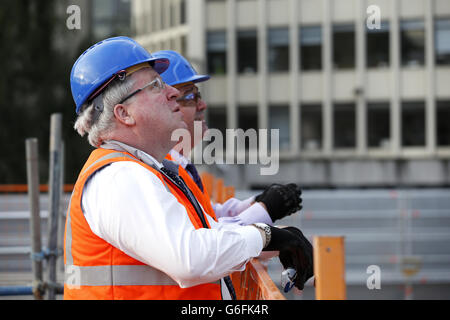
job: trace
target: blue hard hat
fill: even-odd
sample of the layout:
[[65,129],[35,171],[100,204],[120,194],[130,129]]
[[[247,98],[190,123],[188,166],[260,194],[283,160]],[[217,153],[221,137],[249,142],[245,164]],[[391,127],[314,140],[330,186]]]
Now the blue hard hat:
[[177,52],[170,50],[164,50],[153,53],[153,56],[162,59],[169,59],[170,63],[169,67],[161,75],[164,82],[172,86],[184,83],[191,82],[202,82],[207,80],[211,77],[208,75],[199,75],[193,67],[182,55]]
[[79,113],[81,106],[89,100],[93,99],[92,95],[98,95],[109,83],[113,79],[126,69],[132,66],[147,62],[150,62],[156,72],[161,73],[167,69],[169,64],[168,59],[155,57],[133,39],[123,36],[119,36],[103,40],[90,47],[81,55],[73,65],[70,77],[71,89],[76,106],[76,113]]

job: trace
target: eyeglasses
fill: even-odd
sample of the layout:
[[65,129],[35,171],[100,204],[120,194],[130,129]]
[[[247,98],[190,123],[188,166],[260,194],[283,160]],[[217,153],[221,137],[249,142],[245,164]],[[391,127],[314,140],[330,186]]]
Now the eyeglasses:
[[[180,97],[176,101],[183,105],[187,105],[191,104],[192,105],[197,104],[199,99],[201,99],[201,95],[200,92],[192,93],[194,92],[190,93]],[[192,103],[193,101],[194,103]]]
[[160,77],[157,77],[149,83],[142,87],[134,91],[128,95],[119,102],[119,104],[121,104],[128,99],[147,88],[151,88],[149,89],[154,93],[159,93],[166,88],[166,84],[164,82]]

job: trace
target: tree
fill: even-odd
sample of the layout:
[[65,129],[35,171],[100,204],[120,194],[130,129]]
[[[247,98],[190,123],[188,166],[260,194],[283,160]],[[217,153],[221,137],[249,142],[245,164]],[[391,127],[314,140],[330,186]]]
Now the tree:
[[70,71],[75,58],[80,52],[71,53],[55,46],[55,36],[59,28],[65,28],[65,17],[58,17],[56,13],[56,0],[41,1],[37,0],[3,0],[0,5],[0,42],[2,46],[0,53],[0,112],[0,183],[26,183],[25,139],[29,137],[37,137],[39,141],[40,175],[41,183],[46,183],[48,179],[49,137],[50,115],[55,112],[63,113],[63,137],[66,148],[66,184],[74,181],[91,148],[72,129],[74,118],[74,103],[71,96],[69,79]]

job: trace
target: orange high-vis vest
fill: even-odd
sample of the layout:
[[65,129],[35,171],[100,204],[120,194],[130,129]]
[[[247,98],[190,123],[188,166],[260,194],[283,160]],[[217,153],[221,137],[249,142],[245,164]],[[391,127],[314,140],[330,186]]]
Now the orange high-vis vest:
[[149,299],[153,300],[162,299],[178,300],[183,299],[216,299],[222,299],[220,281],[184,288],[179,287],[177,283],[165,273],[141,262],[129,256],[94,234],[85,219],[81,204],[83,190],[87,181],[92,174],[111,163],[119,161],[132,161],[146,168],[158,177],[166,187],[186,209],[188,215],[191,222],[196,229],[204,227],[189,199],[168,179],[157,170],[135,158],[129,153],[103,149],[99,148],[93,151],[83,168],[74,187],[70,202],[66,221],[64,245],[65,278],[64,285],[64,299],[110,299]]
[[[192,192],[207,214],[212,217],[216,222],[217,220],[216,215],[212,207],[210,197],[205,187],[203,191],[199,188],[188,172],[180,165],[178,165],[178,174],[184,181],[188,187]],[[175,162],[173,158],[170,154],[167,154],[165,159]]]

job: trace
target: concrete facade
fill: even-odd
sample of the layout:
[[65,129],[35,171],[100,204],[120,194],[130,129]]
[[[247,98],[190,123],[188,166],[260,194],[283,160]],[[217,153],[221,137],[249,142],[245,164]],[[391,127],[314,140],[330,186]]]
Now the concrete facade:
[[[450,19],[450,2],[443,0],[371,0],[228,0],[216,1],[194,0],[185,1],[177,0],[133,0],[132,5],[132,22],[136,31],[136,39],[151,51],[170,49],[179,51],[189,59],[198,72],[207,73],[207,34],[214,31],[226,32],[226,61],[227,69],[225,74],[212,74],[212,78],[199,86],[210,110],[221,108],[226,110],[226,128],[238,128],[240,106],[256,106],[257,128],[270,128],[271,119],[270,110],[282,105],[289,111],[282,126],[288,131],[288,147],[280,152],[280,168],[277,175],[261,176],[257,165],[228,166],[218,165],[212,169],[229,183],[244,188],[266,185],[278,181],[295,181],[307,187],[321,187],[424,186],[450,186],[449,170],[450,146],[439,144],[437,136],[437,101],[450,101],[450,64],[437,65],[435,59],[435,20]],[[389,23],[389,62],[388,66],[367,67],[366,38],[370,4],[378,7],[381,21]],[[401,31],[405,21],[419,21],[423,26],[424,62],[416,65],[402,65]],[[289,39],[289,68],[281,72],[271,72],[268,67],[268,33],[275,28],[287,28]],[[300,61],[302,54],[300,47],[302,27],[319,26],[321,30],[321,70],[301,70]],[[368,144],[368,104],[384,101],[389,107],[389,138],[377,147]],[[352,25],[354,33],[354,67],[340,70],[334,66],[333,57],[337,44],[332,42],[335,27],[343,24]],[[250,30],[257,31],[257,72],[243,73],[238,72],[239,57],[237,53],[238,32]],[[354,145],[348,149],[335,146],[340,134],[335,131],[335,105],[349,103],[354,106]],[[419,100],[423,105],[423,143],[411,146],[404,142],[403,134],[408,131],[408,118],[403,115],[403,104]],[[302,107],[308,104],[318,105],[320,110],[321,132],[319,141],[303,141],[302,117]]]

